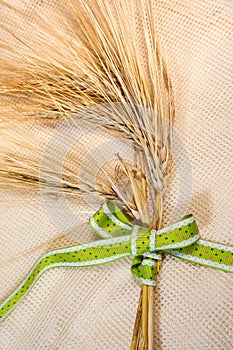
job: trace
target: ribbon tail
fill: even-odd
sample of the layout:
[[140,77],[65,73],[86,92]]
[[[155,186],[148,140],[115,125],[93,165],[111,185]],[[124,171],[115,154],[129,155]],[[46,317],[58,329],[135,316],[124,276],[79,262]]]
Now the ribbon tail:
[[65,267],[82,267],[98,265],[111,262],[130,255],[130,235],[127,236],[114,238],[106,240],[97,241],[85,244],[54,250],[43,255],[33,266],[25,278],[9,297],[6,298],[0,306],[0,322],[4,320],[8,315],[26,296],[42,275],[43,273],[52,268]]
[[233,247],[226,245],[221,244],[210,241],[200,239],[200,240],[189,246],[188,247],[171,250],[166,250],[165,253],[184,260],[201,265],[221,270],[227,272],[233,272]]

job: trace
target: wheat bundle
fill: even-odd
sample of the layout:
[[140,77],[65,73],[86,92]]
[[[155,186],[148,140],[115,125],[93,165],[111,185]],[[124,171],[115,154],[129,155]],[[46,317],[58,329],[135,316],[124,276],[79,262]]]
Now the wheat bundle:
[[[79,119],[107,129],[126,140],[133,145],[135,156],[135,164],[129,164],[118,154],[118,175],[113,178],[107,174],[109,185],[102,180],[98,186],[89,183],[83,186],[81,177],[77,179],[72,168],[68,167],[63,168],[61,178],[62,190],[71,195],[81,196],[85,192],[91,196],[96,195],[119,202],[132,217],[136,212],[141,223],[151,228],[161,228],[162,222],[163,200],[170,163],[172,123],[174,116],[174,108],[172,88],[166,66],[160,51],[152,8],[155,4],[151,1],[137,0],[127,5],[121,1],[93,0],[89,2],[82,0],[78,2],[70,0],[55,10],[66,31],[57,29],[40,14],[35,22],[19,8],[2,0],[1,6],[15,13],[15,26],[19,20],[25,19],[37,33],[35,40],[40,40],[41,49],[37,48],[29,34],[16,27],[10,26],[6,17],[1,20],[1,27],[17,41],[18,45],[11,45],[1,38],[1,48],[15,53],[19,60],[17,65],[11,64],[8,60],[0,59],[1,131],[2,138],[6,135],[5,124],[15,127],[30,120],[42,123],[58,123],[64,120],[75,125]],[[30,158],[2,151],[0,155],[0,184],[2,188],[8,187],[20,189],[37,189],[42,186],[57,191],[56,180],[61,175],[40,164],[40,151],[32,148],[25,142],[20,146],[34,155]],[[153,287],[144,285],[142,289],[132,342],[131,349],[153,349],[152,313]],[[146,62],[142,60],[137,42],[137,28],[134,22],[126,16],[125,6],[129,6],[128,12],[134,13],[135,7],[141,14],[141,22],[140,31],[143,31],[146,54]],[[119,178],[127,180],[131,187],[128,193],[118,187]]]

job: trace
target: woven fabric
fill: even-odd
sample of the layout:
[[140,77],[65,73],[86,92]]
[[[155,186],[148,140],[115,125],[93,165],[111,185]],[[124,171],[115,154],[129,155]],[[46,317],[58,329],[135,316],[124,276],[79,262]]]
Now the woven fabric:
[[[233,15],[232,3],[223,0],[173,1],[159,0],[154,7],[154,14],[158,27],[158,35],[163,55],[167,64],[174,90],[176,114],[174,126],[173,155],[173,164],[164,205],[163,225],[168,225],[190,212],[194,213],[202,238],[232,245],[232,161],[232,67],[233,47],[232,43]],[[129,349],[133,328],[140,288],[131,277],[130,269],[131,259],[127,259],[106,265],[81,269],[59,269],[46,272],[25,299],[4,322],[0,329],[0,349],[14,350],[19,349],[26,350]],[[167,256],[163,262],[154,297],[154,338],[156,350],[203,350],[232,350],[232,275],[192,264]],[[67,198],[68,208],[64,203],[64,198],[56,194],[49,196],[42,192],[1,191],[0,213],[0,300],[4,299],[19,283],[39,256],[53,248],[90,241],[98,238],[87,223],[90,216],[95,212],[97,204],[86,204],[77,197]],[[89,167],[91,180],[100,177],[100,165],[110,166],[107,162],[116,160],[116,149],[124,156],[130,158],[131,147],[103,131],[92,130],[82,134],[70,147],[66,162],[73,169],[84,172]],[[9,154],[17,152],[31,158],[37,149],[39,163],[55,130],[50,124],[42,125],[38,123],[28,123],[17,130],[11,127],[1,130],[0,151]],[[62,1],[41,1],[27,2],[12,0],[11,3],[17,4],[32,18],[36,18],[38,12],[46,15],[49,21],[60,28],[60,21],[54,14],[53,7],[61,5]],[[41,45],[42,40],[37,31],[22,20],[18,25],[21,32],[30,37],[34,44]],[[67,125],[62,125],[62,138],[56,138],[56,144],[61,150],[64,144],[70,144],[71,131]],[[14,24],[14,14],[0,8],[0,17],[8,18],[9,26]],[[138,44],[141,49],[142,59],[146,60],[142,36],[138,27]],[[17,62],[17,55],[3,49],[1,56]],[[2,29],[0,33],[11,45],[16,45],[16,40]],[[79,168],[76,162],[75,154],[80,157],[82,153],[83,164]],[[21,147],[25,142],[31,147],[31,151],[26,151]],[[135,13],[134,18],[136,23],[141,13]]]

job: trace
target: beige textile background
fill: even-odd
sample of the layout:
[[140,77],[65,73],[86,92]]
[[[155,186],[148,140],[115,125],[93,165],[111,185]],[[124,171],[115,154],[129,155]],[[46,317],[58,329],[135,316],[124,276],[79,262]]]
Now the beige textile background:
[[[174,132],[179,141],[174,143],[174,163],[165,200],[164,225],[179,219],[183,215],[190,212],[194,214],[203,238],[233,245],[232,234],[232,134],[233,42],[233,13],[232,2],[220,0],[179,0],[158,0],[155,12],[160,44],[170,73],[174,89],[176,113]],[[132,278],[130,272],[130,258],[109,265],[82,269],[57,269],[46,272],[29,294],[0,327],[0,350],[30,350],[129,349],[140,288]],[[233,349],[232,302],[233,283],[231,274],[187,263],[171,257],[165,257],[154,296],[154,328],[155,350],[229,350]],[[64,246],[93,240],[97,238],[86,223],[94,208],[80,204],[77,198],[69,201],[70,211],[64,210],[59,205],[59,196],[44,198],[42,194],[8,190],[0,193],[0,300],[4,299],[20,282],[36,259],[44,252],[56,246]],[[16,130],[5,131],[0,140],[0,152],[23,151],[19,145],[23,142],[30,143],[34,134],[33,147],[43,150],[52,131],[48,126],[28,123],[25,127],[24,137]],[[53,17],[53,7],[58,5],[59,1],[27,1],[22,8],[33,17],[37,11],[46,11],[49,20],[59,25],[59,19]],[[103,141],[88,133],[85,137],[87,149],[94,147],[93,139],[97,143]],[[65,129],[59,148],[71,134]],[[20,139],[17,151],[12,141],[13,137]],[[18,26],[27,32],[27,23],[21,22]],[[138,35],[138,43],[142,48],[143,58],[143,38]],[[13,260],[16,256],[29,251],[26,256]],[[2,52],[8,59],[12,59],[10,52]],[[111,136],[103,135],[110,146]],[[124,144],[119,144],[120,153],[124,151]],[[0,8],[0,17],[6,15]],[[66,233],[60,238],[61,231]],[[32,250],[43,244],[39,249]],[[54,241],[47,241],[59,237]]]

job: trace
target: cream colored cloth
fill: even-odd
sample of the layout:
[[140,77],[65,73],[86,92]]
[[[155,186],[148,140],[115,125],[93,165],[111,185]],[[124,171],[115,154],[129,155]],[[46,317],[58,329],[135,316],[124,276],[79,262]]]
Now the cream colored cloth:
[[[164,208],[164,225],[179,219],[186,213],[193,213],[197,221],[202,237],[227,244],[232,244],[232,140],[233,36],[233,11],[231,2],[220,0],[174,1],[158,0],[155,13],[162,52],[166,61],[174,89],[176,114],[174,128],[174,161]],[[129,350],[140,288],[132,278],[130,272],[130,258],[107,265],[82,269],[56,269],[46,272],[22,303],[13,312],[0,327],[0,350],[6,350],[89,350]],[[163,262],[154,297],[154,349],[161,350],[228,350],[233,349],[232,275],[185,262],[167,256]],[[0,300],[4,299],[20,282],[37,258],[44,252],[56,246],[62,246],[86,242],[97,238],[87,223],[88,218],[94,211],[94,207],[81,205],[77,199],[69,200],[69,211],[60,206],[60,196],[47,197],[43,194],[14,191],[1,191],[0,214]],[[18,136],[18,130],[11,131],[0,140],[0,151],[5,152],[11,148],[11,136],[31,143],[31,135],[37,135],[36,147],[44,149],[51,130],[38,124],[25,126],[24,139]],[[53,8],[58,1],[38,1],[25,3],[15,0],[11,3],[20,3],[23,9],[33,17],[36,11],[46,11],[48,18],[59,26],[59,19],[53,17]],[[87,150],[93,149],[104,141],[88,133],[85,137]],[[105,138],[110,154],[115,153],[111,150],[112,138],[106,134]],[[62,143],[69,142],[69,133],[64,132]],[[28,26],[23,22],[18,24],[26,33]],[[12,59],[11,53],[3,51],[4,58]],[[142,43],[142,55],[147,55],[143,51],[143,38],[139,36],[137,41]],[[124,145],[120,144],[119,153],[124,152]],[[7,14],[0,7],[0,17]],[[24,258],[20,255],[30,251]],[[17,260],[11,260],[15,256],[20,256]],[[47,241],[59,237],[54,241]]]

